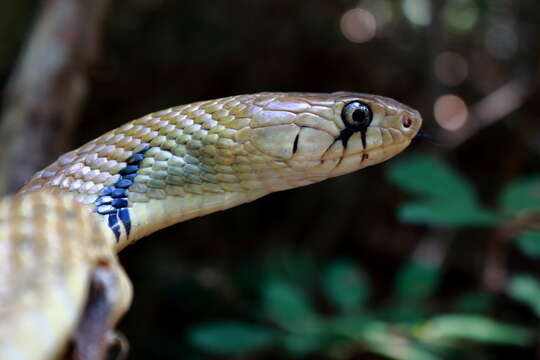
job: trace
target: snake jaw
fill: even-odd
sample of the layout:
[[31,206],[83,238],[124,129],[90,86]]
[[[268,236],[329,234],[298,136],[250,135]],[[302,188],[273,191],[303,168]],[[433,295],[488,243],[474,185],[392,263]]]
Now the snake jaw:
[[[418,131],[421,125],[421,117],[415,117],[409,113],[398,116],[393,116],[385,117],[384,121],[378,126],[370,126],[365,132],[356,134],[350,137],[349,141],[345,147],[341,159],[335,169],[333,169],[330,176],[333,177],[353,172],[372,165],[378,164],[391,158],[403,151],[407,147]],[[389,126],[386,124],[394,124],[394,126]],[[335,158],[339,154],[334,154]]]

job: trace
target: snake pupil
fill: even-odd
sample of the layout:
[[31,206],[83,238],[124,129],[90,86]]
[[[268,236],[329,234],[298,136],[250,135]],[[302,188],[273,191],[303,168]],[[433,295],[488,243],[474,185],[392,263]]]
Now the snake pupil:
[[371,123],[373,116],[373,114],[369,106],[359,101],[355,101],[348,104],[343,108],[342,114],[342,118],[346,126],[351,129],[355,131],[364,131]]
[[369,116],[369,111],[370,110],[365,107],[361,107],[353,112],[352,117],[355,122],[359,126],[365,127],[368,126],[371,120]]

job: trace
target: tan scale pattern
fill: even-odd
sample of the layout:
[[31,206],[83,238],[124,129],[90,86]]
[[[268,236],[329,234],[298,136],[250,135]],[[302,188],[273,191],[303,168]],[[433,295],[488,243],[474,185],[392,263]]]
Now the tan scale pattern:
[[[103,187],[114,184],[119,178],[118,172],[126,165],[125,161],[130,155],[139,151],[146,145],[154,147],[146,154],[134,186],[129,189],[132,194],[129,199],[134,202],[143,202],[152,199],[162,199],[169,195],[181,196],[186,193],[203,194],[207,192],[244,191],[268,186],[270,191],[274,186],[274,178],[290,180],[290,176],[305,177],[305,173],[299,173],[287,162],[295,135],[300,127],[311,127],[327,134],[330,139],[336,137],[343,126],[340,119],[336,119],[336,101],[328,98],[340,96],[346,98],[354,95],[342,93],[328,95],[320,94],[299,94],[263,93],[255,95],[246,95],[214,100],[175,107],[151,114],[126,124],[79,148],[60,157],[58,161],[36,175],[25,187],[25,191],[45,188],[50,190],[73,193],[78,201],[88,204],[94,201]],[[370,102],[388,115],[404,111],[404,106],[390,99],[370,96]],[[291,138],[288,144],[278,143],[279,152],[264,143],[268,136],[276,134]],[[390,128],[380,134],[388,142],[402,137],[400,131]],[[412,116],[417,116],[414,110],[406,108]]]
[[[143,217],[143,213],[131,214],[140,221],[135,222],[130,242],[165,225],[249,201],[271,192],[305,185],[350,172],[385,160],[397,154],[406,147],[421,125],[421,119],[418,112],[391,99],[373,95],[342,92],[329,94],[299,93],[266,93],[236,96],[173,107],[139,118],[105,134],[78,149],[63,155],[53,164],[35,175],[21,192],[45,190],[56,193],[71,193],[79,203],[92,204],[100,194],[104,187],[115,184],[120,177],[119,171],[125,167],[127,159],[147,146],[152,146],[145,154],[132,186],[128,190],[129,208],[134,211],[144,212],[151,208],[134,205],[179,198],[189,204],[183,207],[173,206],[175,212],[182,211],[189,215],[175,214],[175,218],[164,221],[158,220],[154,229]],[[351,101],[362,101],[370,106],[375,117],[367,132],[367,148],[363,149],[360,134],[355,134],[349,139],[346,149],[341,141],[334,141],[345,126],[341,118],[341,108]],[[411,128],[403,128],[404,118],[413,119]],[[144,225],[144,231],[138,234],[138,225]],[[210,199],[211,207],[204,208]],[[122,243],[127,238],[123,232]]]
[[97,222],[87,209],[70,198],[41,192],[4,199],[0,205],[0,359],[49,359],[59,355],[77,323],[85,301],[89,284],[88,279],[92,267],[99,261],[107,262],[121,278],[123,300],[118,304],[117,317],[126,310],[131,299],[130,286],[116,259],[109,230]]

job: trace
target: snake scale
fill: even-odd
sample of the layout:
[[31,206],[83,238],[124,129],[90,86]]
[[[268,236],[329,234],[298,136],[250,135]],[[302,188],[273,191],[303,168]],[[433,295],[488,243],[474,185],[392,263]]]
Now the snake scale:
[[37,174],[14,196],[0,202],[0,359],[20,360],[49,359],[103,359],[111,340],[110,334],[117,321],[129,307],[132,294],[131,286],[116,257],[118,251],[144,236],[172,224],[248,202],[273,192],[306,185],[351,172],[385,161],[405,149],[420,129],[422,120],[418,112],[394,100],[382,96],[345,92],[327,94],[307,93],[265,93],[242,95],[172,107],[134,120],[66,154]]

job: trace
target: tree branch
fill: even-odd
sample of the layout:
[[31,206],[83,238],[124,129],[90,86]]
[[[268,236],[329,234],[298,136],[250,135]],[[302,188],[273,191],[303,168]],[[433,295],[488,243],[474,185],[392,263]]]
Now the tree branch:
[[99,41],[105,14],[111,0],[49,0],[44,3],[43,8],[9,83],[4,98],[4,109],[0,124],[0,194],[13,193],[34,173],[67,149],[81,107],[86,97],[88,86],[88,68],[96,61],[99,51]]

